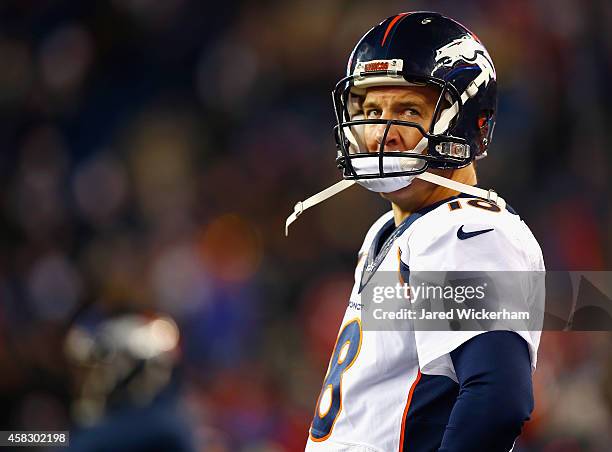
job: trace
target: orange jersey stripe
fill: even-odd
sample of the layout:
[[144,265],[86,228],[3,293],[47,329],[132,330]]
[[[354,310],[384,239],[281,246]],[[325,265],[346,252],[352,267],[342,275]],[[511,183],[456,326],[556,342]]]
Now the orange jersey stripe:
[[399,447],[399,452],[402,452],[404,443],[404,438],[405,426],[407,414],[409,410],[415,388],[418,383],[422,375],[419,369],[417,376],[410,389],[405,409],[403,415],[402,421],[400,438]]

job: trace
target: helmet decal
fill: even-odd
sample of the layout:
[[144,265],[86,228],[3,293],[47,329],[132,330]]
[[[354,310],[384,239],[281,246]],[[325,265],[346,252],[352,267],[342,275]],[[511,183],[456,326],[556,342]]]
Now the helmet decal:
[[465,61],[466,63],[475,64],[488,76],[485,85],[491,80],[496,80],[496,74],[491,58],[485,48],[481,43],[469,36],[463,36],[460,38],[456,39],[440,48],[436,50],[435,59],[436,63],[431,73],[432,77],[441,67],[453,67],[458,62]]

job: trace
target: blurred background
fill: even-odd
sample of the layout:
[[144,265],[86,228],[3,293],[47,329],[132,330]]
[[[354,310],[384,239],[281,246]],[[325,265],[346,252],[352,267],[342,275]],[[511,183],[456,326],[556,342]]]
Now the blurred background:
[[[484,41],[496,65],[500,90],[498,121],[489,157],[479,164],[480,186],[495,187],[524,218],[541,244],[548,270],[610,270],[612,266],[611,151],[612,3],[606,0],[356,2],[341,0],[240,1],[152,0],[63,1],[4,0],[0,7],[0,430],[72,430],[74,450],[110,450],[303,451],[312,413],[350,289],[356,253],[370,224],[389,207],[374,195],[356,187],[303,215],[288,239],[283,236],[284,221],[295,203],[338,180],[332,131],[334,124],[330,90],[343,73],[350,51],[363,33],[386,17],[407,10],[430,9],[451,15],[474,31]],[[514,451],[612,451],[612,341],[609,333],[546,333],[543,337],[535,380],[536,409]]]

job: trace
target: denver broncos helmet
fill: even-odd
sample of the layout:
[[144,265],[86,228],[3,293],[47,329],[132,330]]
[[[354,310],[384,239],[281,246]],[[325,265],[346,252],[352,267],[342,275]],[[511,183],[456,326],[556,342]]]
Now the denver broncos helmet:
[[[467,166],[474,160],[486,156],[491,141],[496,118],[497,91],[496,72],[490,56],[478,37],[458,22],[435,12],[406,12],[388,18],[368,31],[357,44],[350,56],[346,76],[337,83],[332,93],[336,119],[334,131],[338,152],[336,161],[344,179],[297,204],[285,223],[285,236],[289,231],[289,227],[305,211],[357,183],[374,192],[387,193],[407,187],[416,178],[492,202],[502,208],[506,206],[505,200],[492,189],[487,190],[431,173],[428,169],[453,169]],[[368,88],[380,86],[428,86],[436,88],[438,96],[431,122],[427,128],[418,123],[396,119],[366,118],[362,107]],[[422,137],[412,149],[384,150],[391,127],[410,127],[418,130]],[[368,150],[365,141],[365,125],[380,125],[383,130],[377,151]]]
[[[345,179],[363,181],[367,179],[423,174],[428,168],[460,168],[486,155],[493,133],[497,100],[495,68],[487,51],[477,36],[456,21],[435,12],[406,12],[387,18],[364,35],[353,50],[348,63],[346,76],[339,81],[332,93],[337,124],[334,129],[338,152],[337,163]],[[416,123],[393,119],[366,119],[359,108],[368,87],[377,86],[416,86],[437,86],[439,95],[431,124],[427,129]],[[423,137],[415,148],[390,152],[384,150],[385,138],[392,126],[418,128]],[[363,127],[367,124],[385,124],[385,129],[378,153],[368,152],[363,141]]]

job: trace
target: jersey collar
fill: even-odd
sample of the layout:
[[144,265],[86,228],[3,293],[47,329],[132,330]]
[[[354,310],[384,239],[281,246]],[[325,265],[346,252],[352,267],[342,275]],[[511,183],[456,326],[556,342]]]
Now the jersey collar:
[[[404,232],[417,220],[426,214],[434,210],[438,207],[454,199],[468,197],[473,199],[472,195],[460,194],[439,201],[416,211],[412,213],[406,218],[389,234],[389,230],[395,227],[393,218],[389,219],[378,231],[369,248],[361,278],[359,294],[370,280],[388,253],[396,238]],[[385,236],[387,237],[381,247],[380,242]]]

